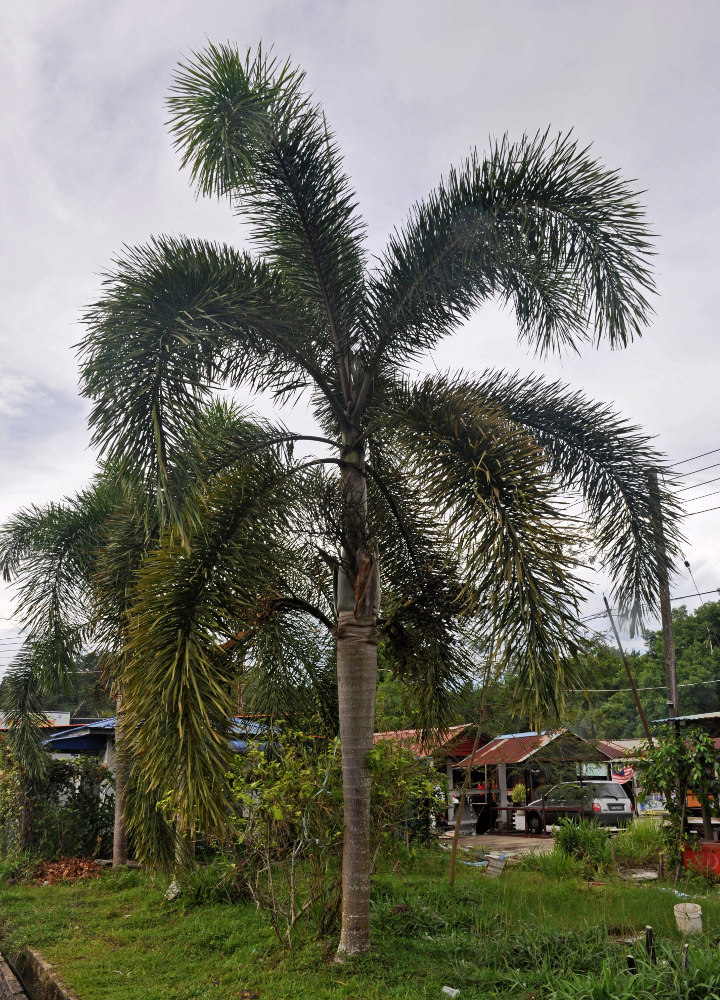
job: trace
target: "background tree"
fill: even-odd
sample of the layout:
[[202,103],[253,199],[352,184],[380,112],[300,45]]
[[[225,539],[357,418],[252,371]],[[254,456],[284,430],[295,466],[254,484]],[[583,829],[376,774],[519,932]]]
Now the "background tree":
[[[572,677],[567,660],[583,641],[576,617],[580,586],[571,547],[576,529],[557,498],[563,490],[578,490],[621,603],[636,626],[653,598],[657,575],[645,475],[662,463],[645,438],[612,412],[559,385],[490,371],[477,378],[448,375],[411,381],[403,368],[458,328],[482,302],[495,297],[514,309],[521,335],[540,351],[573,348],[591,339],[622,347],[639,333],[648,316],[649,244],[636,196],[615,171],[606,169],[567,137],[543,135],[495,144],[484,161],[474,152],[396,230],[381,257],[369,262],[355,197],[325,117],[306,95],[302,73],[259,52],[242,57],[230,46],[211,46],[178,69],[169,103],[173,136],[199,194],[223,197],[247,221],[256,256],[193,239],[160,237],[124,253],[107,277],[103,297],[88,311],[88,333],[81,347],[84,392],[93,400],[94,439],[104,457],[145,478],[160,502],[161,543],[141,567],[128,651],[128,706],[139,722],[138,750],[153,788],[172,791],[186,827],[223,825],[227,810],[220,793],[233,664],[217,654],[217,635],[232,636],[239,620],[304,618],[330,629],[336,641],[344,788],[343,922],[339,955],[369,947],[369,752],[372,742],[378,640],[382,639],[400,674],[422,686],[423,716],[435,722],[449,682],[462,676],[460,621],[473,616],[476,631],[493,635],[532,717],[555,712]],[[271,390],[278,401],[304,397],[321,430],[319,457],[218,477],[190,503],[179,504],[168,475],[171,467],[192,484],[197,468],[179,455],[201,407],[218,386]],[[673,549],[674,513],[667,495],[662,500]],[[269,441],[239,442],[255,457]],[[267,569],[271,549],[279,564]]]
[[[577,669],[589,691],[586,695],[579,691],[570,701],[568,718],[579,733],[590,737],[635,738],[643,736],[642,729],[628,684],[626,672],[616,649],[599,636],[579,659]],[[674,636],[675,636],[680,716],[717,711],[719,706],[720,652],[720,602],[707,602],[691,613],[684,606],[672,610]],[[630,653],[628,659],[646,717],[650,720],[667,717],[664,657],[662,631],[645,631],[646,651]]]

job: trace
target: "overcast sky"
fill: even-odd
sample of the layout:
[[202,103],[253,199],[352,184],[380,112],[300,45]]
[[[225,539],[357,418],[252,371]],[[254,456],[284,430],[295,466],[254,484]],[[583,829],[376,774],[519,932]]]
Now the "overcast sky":
[[[720,447],[716,287],[720,269],[718,173],[720,158],[718,42],[720,7],[716,0],[535,0],[452,0],[442,3],[425,0],[240,0],[167,0],[161,5],[129,0],[116,4],[28,0],[4,12],[1,34],[0,267],[0,520],[23,505],[40,504],[76,491],[91,476],[94,464],[86,427],[87,403],[78,396],[74,345],[82,335],[81,313],[98,294],[101,274],[124,244],[136,244],[157,233],[185,234],[238,242],[242,237],[225,204],[196,201],[168,139],[164,101],[176,61],[209,40],[253,47],[261,40],[302,66],[338,137],[368,222],[370,249],[379,250],[390,230],[471,147],[487,148],[488,137],[568,129],[642,189],[657,247],[656,317],[644,337],[625,352],[600,351],[541,362],[515,343],[512,317],[486,307],[434,359],[442,369],[499,367],[559,377],[614,406],[647,431],[674,463]],[[720,586],[720,509],[686,519],[687,555],[700,591]],[[7,588],[0,593],[0,670],[9,660],[17,629],[9,619],[13,602]],[[696,589],[686,572],[673,582],[674,595],[690,594]],[[720,505],[720,494],[688,503],[688,512]],[[683,486],[720,476],[720,466],[685,478]],[[720,460],[720,452],[678,468],[687,473]],[[698,498],[720,487],[720,482],[683,493]],[[599,580],[589,610],[602,606]],[[283,417],[296,425],[304,416],[297,410]]]

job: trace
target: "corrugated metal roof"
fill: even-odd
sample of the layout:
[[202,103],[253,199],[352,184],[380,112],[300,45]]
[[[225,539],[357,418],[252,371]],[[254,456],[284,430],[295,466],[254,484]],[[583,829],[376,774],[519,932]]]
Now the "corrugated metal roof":
[[[520,763],[525,760],[527,756],[547,743],[550,738],[546,735],[540,735],[536,734],[523,736],[497,737],[479,750],[474,757],[473,766],[494,766],[500,764]],[[467,766],[470,761],[469,757],[460,762],[460,766]]]
[[627,748],[613,741],[605,740],[598,740],[596,746],[609,756],[613,760],[618,760],[623,758],[627,752]]
[[[84,749],[103,749],[107,742],[114,734],[116,723],[116,717],[105,718],[77,728],[73,731],[58,733],[43,741],[49,750],[61,751],[65,750],[78,752]],[[241,736],[254,737],[264,734],[267,728],[265,724],[258,719],[238,717],[232,720],[232,732],[235,737]]]
[[716,711],[716,712],[703,713],[691,715],[672,717],[663,718],[651,720],[654,723],[661,723],[677,721],[679,722],[686,721],[696,721],[706,719],[720,719],[720,712]]
[[[423,741],[421,732],[414,729],[391,731],[375,733],[373,737],[373,744],[384,741],[390,741],[398,743],[418,756],[431,756],[443,750],[453,755],[466,754],[471,751],[475,740],[470,738],[470,745],[466,748],[458,738],[467,731],[475,728],[470,723],[433,732]],[[458,740],[456,747],[454,740]]]
[[[523,763],[547,745],[562,737],[585,744],[589,750],[595,749],[592,743],[566,730],[561,730],[554,733],[528,734],[530,735],[497,737],[478,751],[473,760],[473,767]],[[579,759],[588,760],[585,756],[581,758],[575,754],[564,756],[553,757],[554,760],[571,762]],[[597,749],[602,759],[612,759],[607,750]],[[458,766],[467,767],[471,759],[468,757],[459,762]]]

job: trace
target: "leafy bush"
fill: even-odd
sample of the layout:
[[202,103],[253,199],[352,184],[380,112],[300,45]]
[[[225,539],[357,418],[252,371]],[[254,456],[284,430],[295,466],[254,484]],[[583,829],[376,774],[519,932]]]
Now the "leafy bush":
[[581,862],[586,875],[608,870],[611,858],[609,830],[582,818],[576,822],[565,819],[559,821],[558,829],[555,835],[555,849],[561,854]]
[[679,859],[686,839],[685,820],[687,791],[692,790],[701,802],[706,836],[710,836],[710,816],[717,813],[720,800],[720,752],[716,749],[712,738],[704,730],[690,728],[679,731],[673,727],[657,735],[654,742],[648,741],[637,748],[637,768],[640,781],[645,792],[657,792],[663,795],[670,818],[670,843],[673,853],[670,859],[672,864]]
[[112,776],[109,769],[93,758],[79,757],[68,760],[52,759],[42,777],[29,776],[4,748],[0,756],[0,856],[11,859],[23,852],[44,860],[53,860],[61,856],[97,857],[111,850],[114,815],[114,798],[112,792]]
[[[339,912],[343,831],[342,776],[339,742],[311,739],[299,733],[285,732],[269,746],[251,745],[245,757],[238,759],[232,779],[232,792],[237,810],[237,843],[219,888],[226,892],[248,892],[268,916],[279,941],[290,946],[293,929],[301,920],[313,924],[320,935],[334,930]],[[422,841],[429,836],[434,815],[446,807],[446,790],[435,772],[406,749],[388,742],[376,745],[369,755],[373,792],[371,802],[371,850],[375,859],[382,848],[391,855],[414,841]]]

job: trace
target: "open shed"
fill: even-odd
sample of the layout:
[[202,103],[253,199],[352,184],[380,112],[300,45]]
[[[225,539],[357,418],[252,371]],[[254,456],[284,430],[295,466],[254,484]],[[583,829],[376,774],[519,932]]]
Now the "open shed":
[[525,804],[535,798],[538,788],[578,777],[611,779],[610,766],[613,756],[609,747],[604,748],[567,730],[560,730],[552,733],[538,733],[528,732],[498,736],[480,748],[471,760],[470,755],[458,763],[461,768],[471,767],[474,774],[473,786],[484,788],[486,803],[490,795],[494,795],[502,817],[508,815],[502,811],[510,806],[510,790],[517,785],[525,786]]

